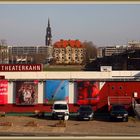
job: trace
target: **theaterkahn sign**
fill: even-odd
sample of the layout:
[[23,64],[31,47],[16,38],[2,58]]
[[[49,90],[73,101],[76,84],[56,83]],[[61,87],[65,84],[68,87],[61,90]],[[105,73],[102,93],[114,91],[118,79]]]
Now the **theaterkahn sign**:
[[18,72],[16,71],[20,72],[25,71],[23,72],[28,71],[42,71],[42,64],[0,64],[0,71],[3,72],[13,72],[15,71]]

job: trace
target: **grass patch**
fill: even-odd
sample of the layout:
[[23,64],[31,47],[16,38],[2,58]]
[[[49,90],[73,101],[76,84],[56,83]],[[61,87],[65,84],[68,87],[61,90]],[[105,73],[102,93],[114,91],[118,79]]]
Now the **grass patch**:
[[79,65],[51,65],[47,66],[44,66],[44,71],[83,71],[82,68],[83,70],[83,66]]

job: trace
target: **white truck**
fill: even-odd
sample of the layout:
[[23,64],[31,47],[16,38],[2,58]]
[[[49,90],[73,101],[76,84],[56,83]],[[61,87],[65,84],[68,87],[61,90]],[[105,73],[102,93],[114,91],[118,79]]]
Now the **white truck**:
[[63,119],[67,118],[68,120],[69,116],[69,110],[68,103],[65,101],[56,101],[53,103],[52,112],[52,117],[53,119],[58,118],[59,119]]

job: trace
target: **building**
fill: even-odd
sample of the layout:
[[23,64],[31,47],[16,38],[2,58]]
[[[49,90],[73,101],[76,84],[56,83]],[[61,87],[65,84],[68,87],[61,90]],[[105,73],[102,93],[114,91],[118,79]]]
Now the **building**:
[[1,46],[0,44],[0,64],[7,64],[9,61],[9,54],[8,47],[6,46]]
[[9,56],[9,63],[15,64],[16,63],[23,63],[21,64],[28,63],[48,63],[51,58],[52,60],[52,54],[53,50],[52,45],[52,37],[50,23],[49,18],[48,21],[48,25],[46,31],[45,46],[8,46]]
[[48,18],[48,25],[46,29],[46,33],[45,44],[47,46],[51,46],[52,44],[52,35],[51,31],[50,22]]
[[52,47],[48,46],[8,46],[9,54],[9,63],[45,63],[46,59],[51,58],[52,56]]
[[97,48],[97,58],[102,58],[104,54],[105,47],[101,47]]
[[114,46],[110,46],[104,47],[99,47],[97,51],[97,57],[100,58],[106,56],[110,56],[116,54],[114,55],[119,54],[125,52],[127,50],[127,46],[125,45],[118,45]]
[[132,40],[134,41],[129,41],[128,44],[129,48],[127,49],[140,49],[140,41],[136,41]]
[[[101,111],[101,109],[110,107],[111,103],[110,99],[114,99],[115,103],[120,103],[124,104],[128,106],[132,109],[132,102],[134,98],[134,101],[140,105],[140,86],[139,75],[140,71],[130,71],[124,72],[120,71],[98,72],[48,72],[36,71],[32,72],[29,64],[29,71],[22,71],[20,65],[17,65],[21,71],[19,73],[16,67],[5,71],[2,71],[4,67],[8,67],[4,65],[0,65],[1,72],[1,76],[5,77],[7,79],[0,80],[0,86],[1,92],[0,97],[0,111],[7,113],[34,113],[38,111],[46,113],[51,112],[51,107],[54,101],[60,100],[65,100],[68,102],[70,111],[71,113],[76,112],[80,105],[91,105],[94,111]],[[130,103],[126,102],[128,98]],[[28,93],[26,96],[25,92]]]
[[59,40],[61,41],[56,41],[58,42],[54,43],[53,48],[53,59],[54,59],[56,64],[80,64],[84,63],[85,59],[85,48],[82,43],[78,40]]

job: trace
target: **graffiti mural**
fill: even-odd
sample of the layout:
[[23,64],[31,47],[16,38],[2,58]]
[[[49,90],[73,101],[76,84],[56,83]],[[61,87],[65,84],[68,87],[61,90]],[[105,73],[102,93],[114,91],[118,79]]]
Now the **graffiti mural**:
[[76,84],[77,82],[77,87],[76,85],[77,91],[77,104],[82,105],[82,104],[85,105],[83,104],[87,105],[89,104],[90,105],[94,105],[99,101],[99,97],[98,95],[99,93],[98,82],[92,81],[77,81]]
[[37,103],[38,95],[38,82],[36,82],[36,80],[34,81],[17,81],[16,84],[16,104],[21,105],[33,105]]
[[45,96],[45,103],[50,104],[52,104],[54,101],[59,100],[66,100],[68,102],[69,97],[68,92],[69,82],[66,80],[48,80],[46,81]]

